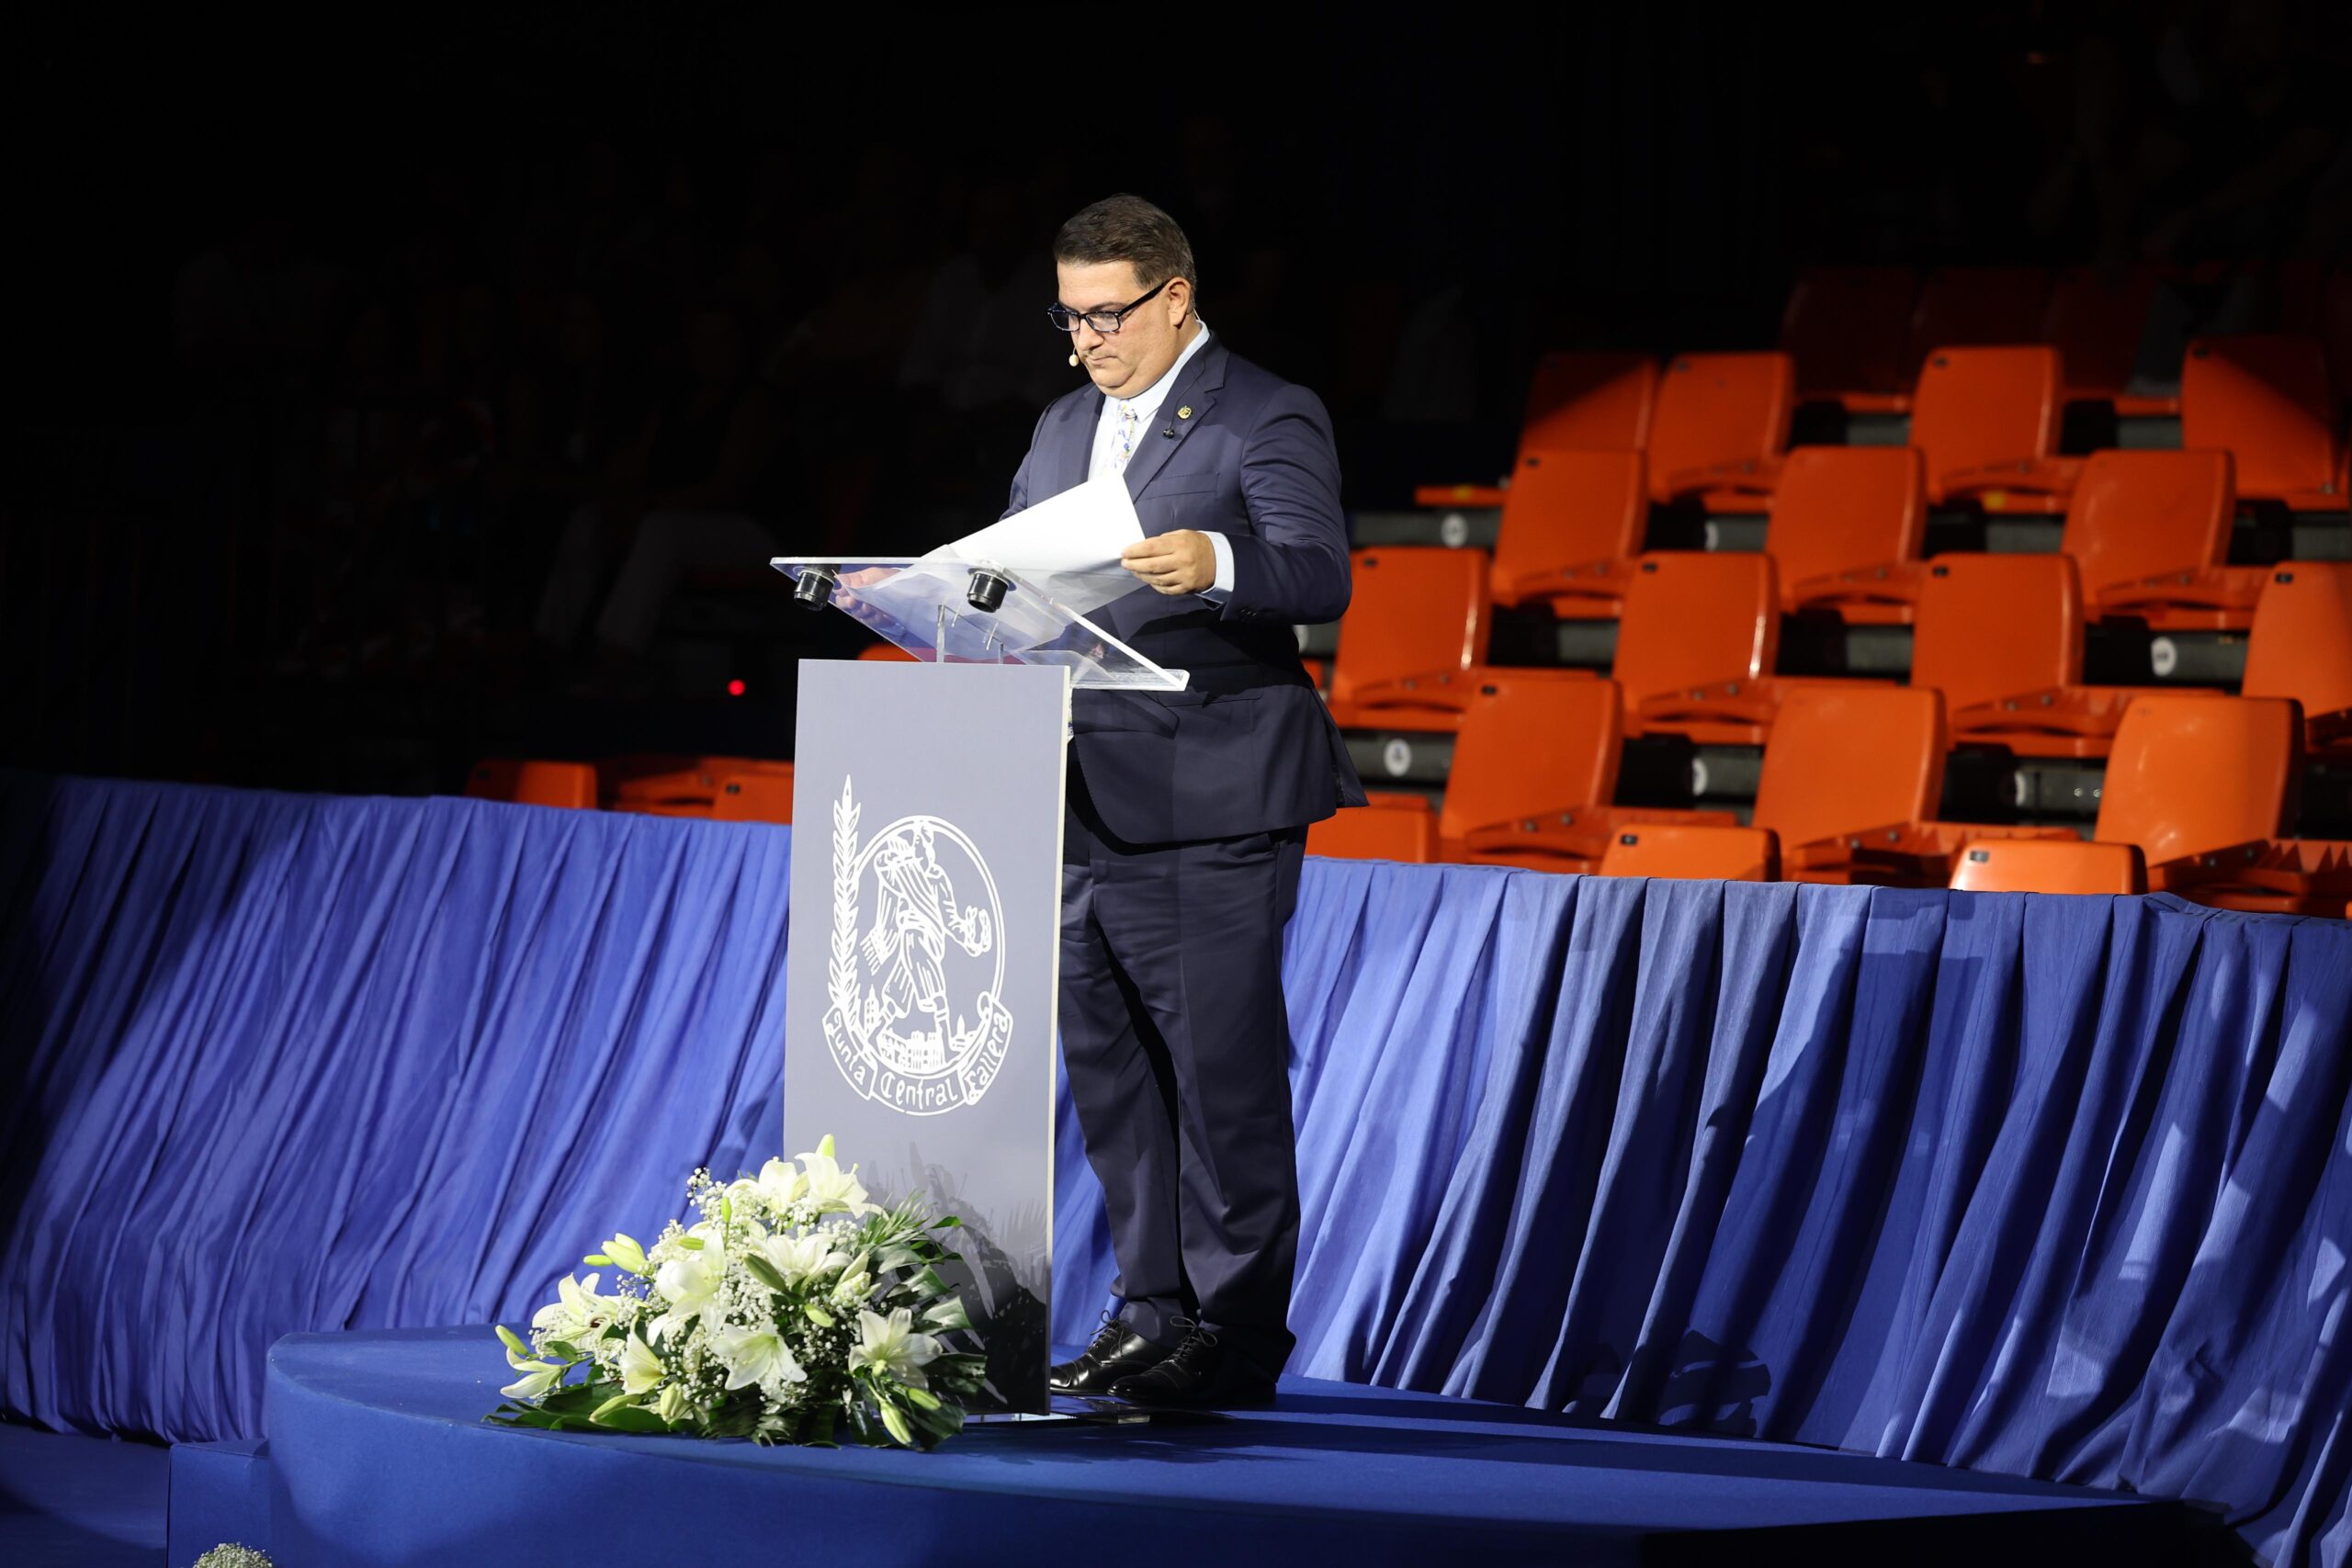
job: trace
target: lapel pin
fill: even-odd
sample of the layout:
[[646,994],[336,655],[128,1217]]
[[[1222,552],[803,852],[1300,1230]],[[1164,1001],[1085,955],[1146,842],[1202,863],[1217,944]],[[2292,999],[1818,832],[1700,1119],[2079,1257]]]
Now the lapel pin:
[[1179,408],[1177,417],[1181,420],[1188,420],[1192,415],[1193,411],[1189,404]]

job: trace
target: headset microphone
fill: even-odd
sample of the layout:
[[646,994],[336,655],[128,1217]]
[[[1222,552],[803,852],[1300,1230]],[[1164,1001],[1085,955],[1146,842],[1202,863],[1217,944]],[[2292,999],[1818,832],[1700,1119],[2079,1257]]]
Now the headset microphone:
[[1073,367],[1079,367],[1080,362],[1080,356],[1074,353],[1069,356],[1069,365]]

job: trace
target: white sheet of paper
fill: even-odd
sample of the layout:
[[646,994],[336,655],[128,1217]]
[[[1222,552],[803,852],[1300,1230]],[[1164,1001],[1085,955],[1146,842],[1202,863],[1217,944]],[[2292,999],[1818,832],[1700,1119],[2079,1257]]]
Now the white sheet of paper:
[[1119,562],[1123,549],[1145,537],[1123,476],[1107,475],[1062,492],[930,553],[924,559],[994,562],[1023,575],[1070,609],[1083,615],[1142,585]]

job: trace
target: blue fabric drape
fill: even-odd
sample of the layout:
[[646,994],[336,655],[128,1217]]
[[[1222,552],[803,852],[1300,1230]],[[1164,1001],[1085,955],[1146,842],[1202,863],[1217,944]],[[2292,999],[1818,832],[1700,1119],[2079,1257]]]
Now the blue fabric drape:
[[[2352,1561],[2352,1336],[2342,1320],[2352,1283],[2352,926],[2205,911],[2168,898],[2064,898],[1567,878],[1489,869],[1309,862],[1287,952],[1304,1213],[1294,1371],[2222,1502],[2256,1550],[2273,1562]],[[594,1238],[673,1213],[687,1170],[756,1163],[775,1137],[786,831],[435,801],[340,800],[2,778],[0,1017],[9,1046],[0,1399],[49,1423],[215,1438],[254,1429],[262,1350],[289,1329],[464,1321],[527,1312]],[[1057,1134],[1056,1337],[1083,1337],[1112,1275],[1099,1194],[1067,1113]]]
[[277,1336],[302,1328],[475,1321],[526,1313],[603,1235],[675,1213],[692,1168],[773,1151],[778,1092],[787,832],[439,800],[338,799],[6,777],[0,889],[8,918],[0,1002],[11,1094],[0,1112],[9,1220],[0,1274],[0,1401],[52,1426],[151,1432],[180,1441],[258,1434],[264,1354]]

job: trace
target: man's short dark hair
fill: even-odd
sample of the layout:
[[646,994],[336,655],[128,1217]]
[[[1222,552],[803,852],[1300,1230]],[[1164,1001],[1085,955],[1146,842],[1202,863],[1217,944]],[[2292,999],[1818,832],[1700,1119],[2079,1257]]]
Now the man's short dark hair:
[[1197,294],[1199,284],[1192,248],[1181,227],[1166,211],[1140,197],[1122,192],[1091,204],[1067,220],[1055,237],[1051,252],[1056,264],[1089,265],[1122,261],[1132,264],[1142,288],[1153,288],[1177,276],[1184,277]]

